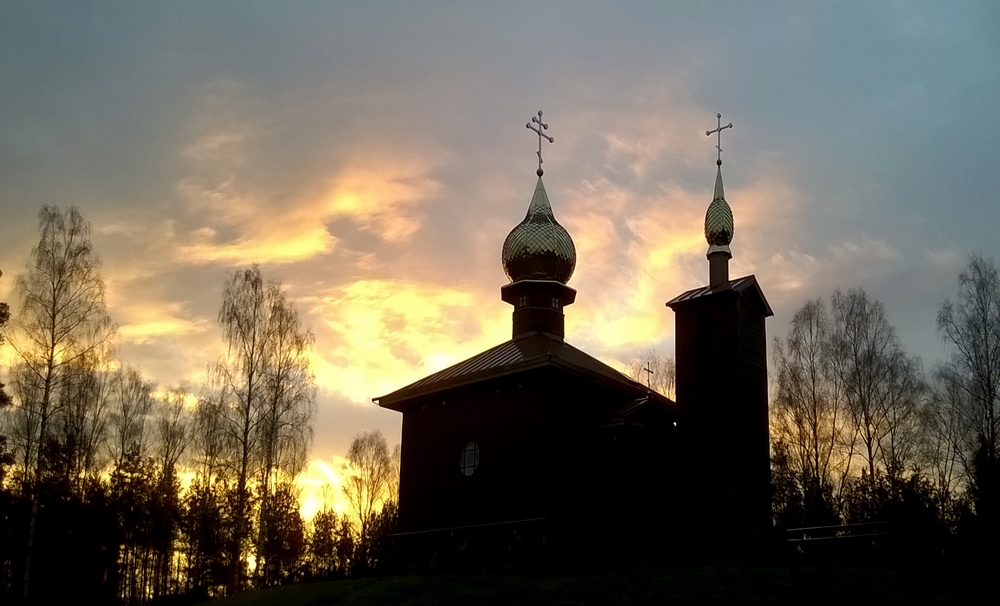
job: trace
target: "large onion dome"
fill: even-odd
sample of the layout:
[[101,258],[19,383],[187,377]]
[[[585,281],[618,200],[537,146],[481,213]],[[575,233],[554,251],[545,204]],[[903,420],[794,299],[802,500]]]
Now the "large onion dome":
[[575,247],[569,234],[556,220],[553,213],[540,175],[526,216],[507,236],[502,249],[502,262],[504,270],[511,282],[517,282],[523,280],[552,280],[565,284],[573,274],[576,261]]
[[732,212],[724,196],[723,184],[720,165],[718,170],[714,196],[712,201],[707,210],[705,220],[705,236],[710,247],[723,247],[727,250],[733,238],[734,232],[734,222]]

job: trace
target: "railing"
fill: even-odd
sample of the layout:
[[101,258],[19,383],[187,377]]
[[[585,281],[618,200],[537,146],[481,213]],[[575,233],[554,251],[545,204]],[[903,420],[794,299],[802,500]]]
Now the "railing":
[[786,540],[791,543],[799,543],[811,541],[820,541],[868,538],[884,536],[891,534],[891,526],[889,522],[869,522],[861,523],[840,525],[792,528],[786,530]]

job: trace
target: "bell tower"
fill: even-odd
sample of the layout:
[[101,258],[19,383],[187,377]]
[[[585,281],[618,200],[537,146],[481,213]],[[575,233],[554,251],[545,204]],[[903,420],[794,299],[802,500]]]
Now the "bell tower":
[[770,528],[770,473],[765,318],[773,314],[754,275],[730,279],[728,269],[735,226],[732,211],[725,198],[721,168],[721,132],[733,125],[722,126],[720,113],[718,128],[705,134],[719,134],[717,173],[713,198],[707,209],[705,220],[709,285],[687,291],[665,304],[675,312],[676,366],[676,392],[679,411],[678,425],[682,438],[683,467],[691,497],[691,517],[706,526],[727,531],[739,530],[760,531]]

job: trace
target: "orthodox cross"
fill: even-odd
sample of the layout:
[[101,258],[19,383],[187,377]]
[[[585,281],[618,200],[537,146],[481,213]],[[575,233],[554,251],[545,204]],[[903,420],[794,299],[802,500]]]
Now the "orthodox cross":
[[722,130],[733,127],[732,122],[725,126],[721,126],[721,113],[717,114],[718,123],[718,127],[714,130],[706,131],[706,136],[709,136],[714,133],[718,133],[718,141],[717,145],[718,153],[717,165],[721,166],[722,163],[721,158],[721,154],[722,150],[721,145],[721,134]]
[[[536,152],[538,157],[538,168],[537,173],[540,178],[543,173],[541,166],[543,162],[541,150],[542,148],[542,138],[547,139],[550,143],[554,143],[554,138],[545,134],[543,131],[548,129],[548,125],[541,121],[542,111],[539,109],[537,116],[533,116],[530,122],[526,124],[526,127],[538,134],[538,151]],[[531,122],[537,123],[538,127],[532,126]]]
[[654,371],[651,369],[649,360],[646,365],[642,370],[647,373],[647,388],[651,390],[651,378]]

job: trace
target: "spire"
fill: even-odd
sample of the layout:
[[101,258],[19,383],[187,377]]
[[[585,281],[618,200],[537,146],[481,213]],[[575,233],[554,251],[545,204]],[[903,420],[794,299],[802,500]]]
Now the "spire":
[[721,163],[718,167],[714,193],[713,200],[718,199],[725,199],[724,192],[723,181],[721,173]]
[[705,236],[709,246],[707,257],[709,261],[710,279],[710,286],[714,288],[729,283],[728,261],[732,256],[729,246],[734,236],[734,222],[731,209],[725,199],[723,181],[721,171],[721,134],[722,130],[733,127],[732,122],[725,126],[721,126],[721,114],[717,114],[719,125],[716,130],[707,131],[705,135],[718,134],[718,143],[717,174],[713,199],[707,210],[705,220]]

